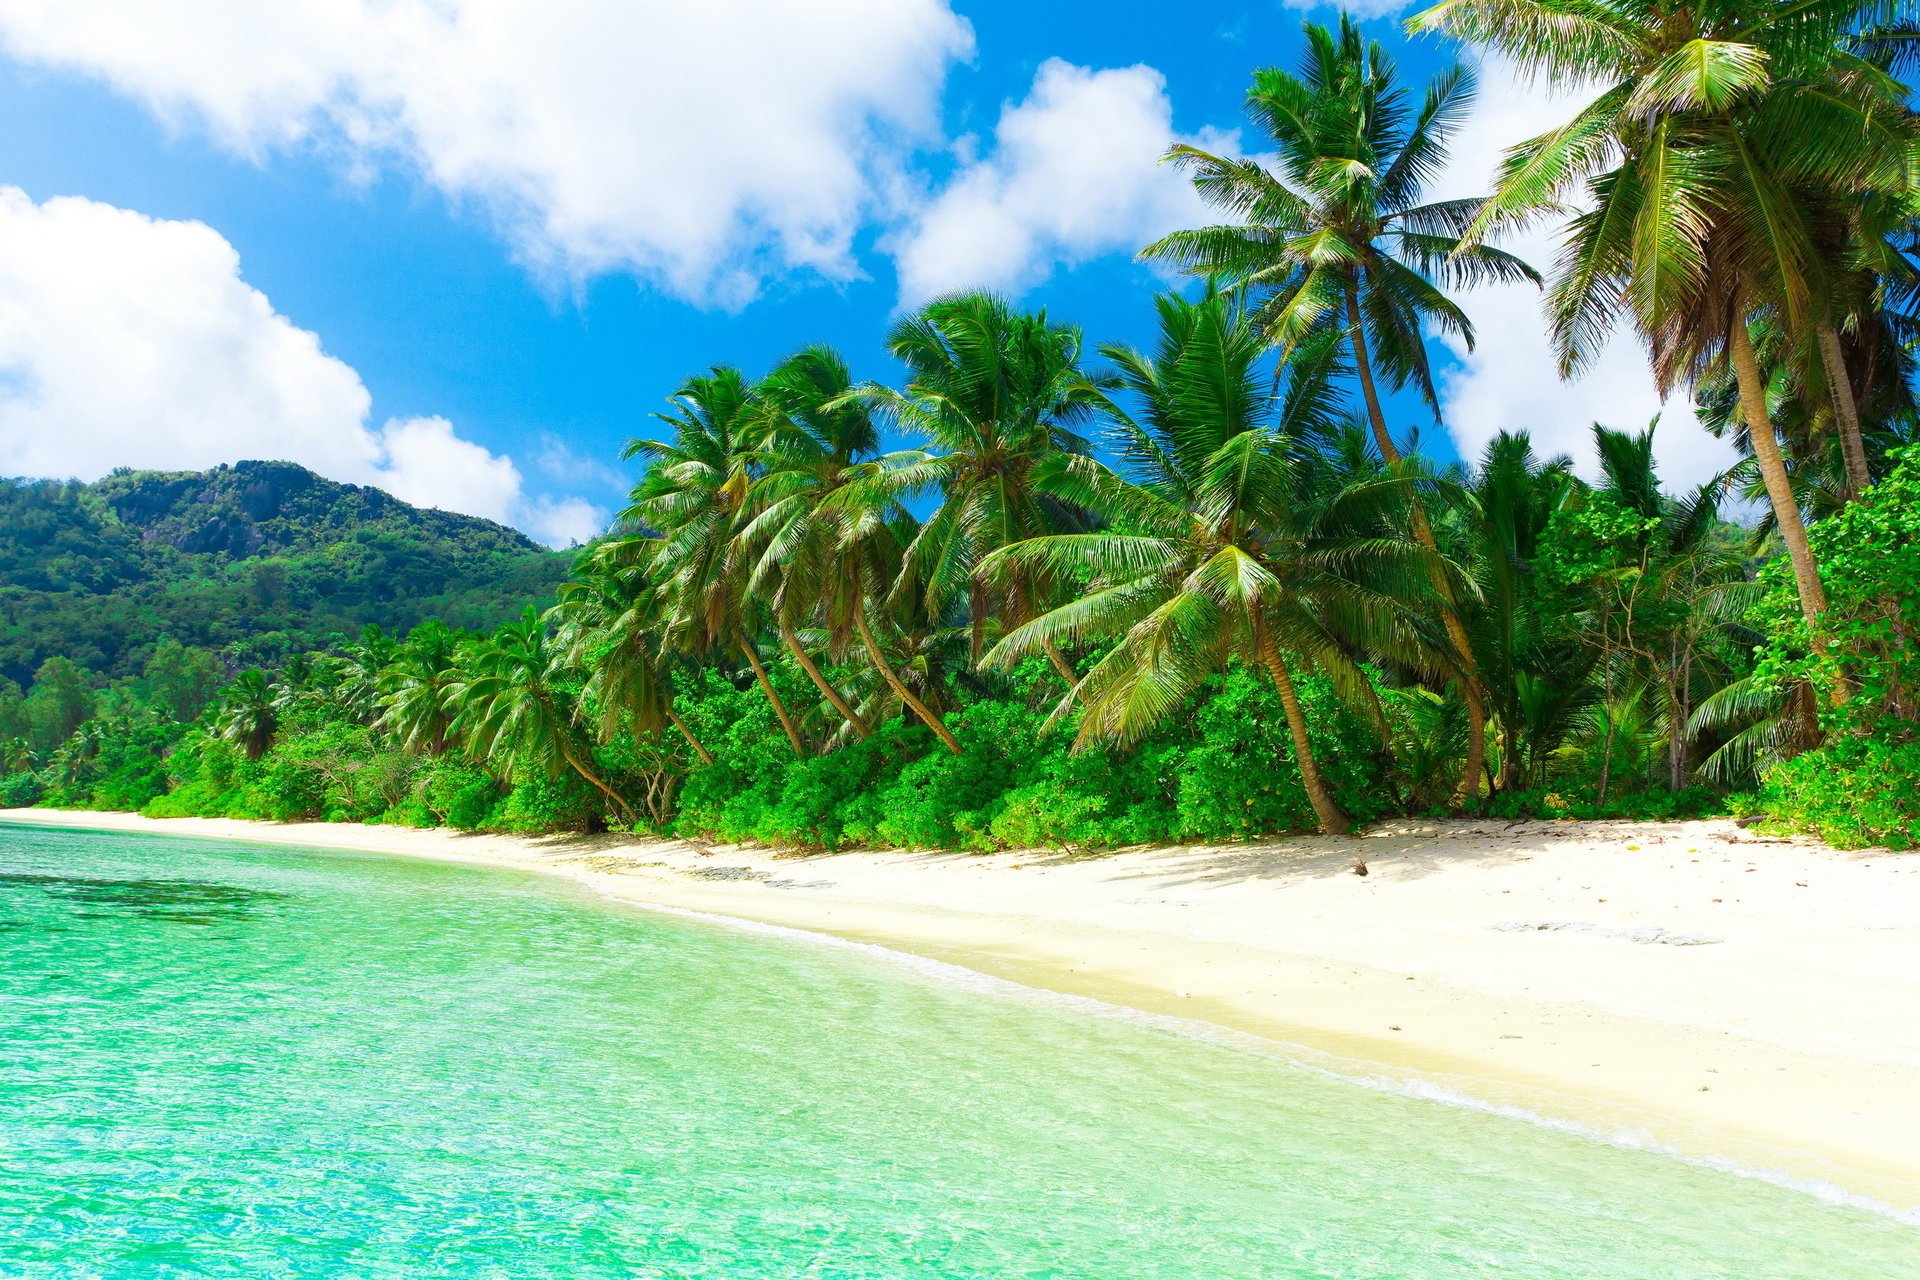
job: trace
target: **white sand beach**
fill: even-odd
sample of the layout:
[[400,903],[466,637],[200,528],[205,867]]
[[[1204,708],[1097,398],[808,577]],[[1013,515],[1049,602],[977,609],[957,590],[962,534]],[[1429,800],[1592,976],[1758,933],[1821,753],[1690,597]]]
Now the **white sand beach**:
[[[1909,1211],[1920,1208],[1920,855],[1836,851],[1814,842],[1765,837],[1723,821],[1681,823],[1401,822],[1358,836],[1219,848],[1163,848],[1093,857],[1041,852],[986,856],[868,853],[798,857],[617,836],[521,838],[345,825],[144,819],[129,815],[0,809],[0,821],[222,838],[482,863],[566,876],[616,898],[822,932],[939,959],[1026,984],[1216,1024],[1329,1056],[1346,1070],[1672,1149],[1834,1186]],[[1371,874],[1350,870],[1362,850]]]

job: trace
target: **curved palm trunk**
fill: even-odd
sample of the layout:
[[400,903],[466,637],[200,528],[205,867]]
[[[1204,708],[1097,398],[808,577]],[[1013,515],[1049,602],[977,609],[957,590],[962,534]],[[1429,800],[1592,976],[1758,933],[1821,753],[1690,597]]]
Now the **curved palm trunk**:
[[1284,707],[1302,781],[1323,833],[1330,835],[1344,835],[1351,830],[1352,822],[1333,798],[1326,785],[1311,749],[1304,713],[1289,672],[1272,640],[1262,632],[1260,642],[1261,656],[1273,679]]
[[802,739],[786,706],[772,685],[769,677],[753,645],[743,634],[739,638],[739,646],[749,662],[765,696],[769,699],[797,757],[806,755]]
[[715,759],[680,716],[669,706],[666,710],[666,714],[673,725],[689,744],[703,764],[710,766],[715,763]]
[[[1441,602],[1441,614],[1449,640],[1461,661],[1460,686],[1468,717],[1468,744],[1463,766],[1450,803],[1459,807],[1477,799],[1484,770],[1487,714],[1485,693],[1472,647],[1450,587],[1437,564],[1430,569],[1430,579]],[[1386,426],[1370,364],[1357,289],[1348,290],[1347,303],[1351,345],[1375,444],[1386,463],[1397,464],[1402,458]],[[1410,498],[1411,521],[1416,540],[1427,551],[1438,554],[1438,544],[1417,494]]]
[[846,721],[860,739],[867,739],[872,731],[865,721],[828,680],[809,656],[792,629],[783,625],[781,629],[782,638],[790,652],[821,693]]
[[1833,399],[1848,482],[1849,498],[1857,497],[1872,483],[1857,404],[1837,333],[1830,324],[1822,323],[1817,328],[1817,340]]
[[638,815],[612,787],[579,760],[571,745],[563,739],[560,745],[561,756],[574,771],[606,796],[624,816],[630,825],[638,824]]
[[1738,384],[1740,407],[1792,568],[1804,615],[1817,628],[1817,620],[1828,604],[1775,431],[1766,410],[1765,387],[1744,316],[1737,309],[1728,331],[1728,349]]
[[912,693],[887,661],[872,635],[867,617],[865,602],[863,598],[856,608],[854,616],[857,630],[872,662],[894,693],[933,731],[953,754],[961,754],[961,747],[941,719]]

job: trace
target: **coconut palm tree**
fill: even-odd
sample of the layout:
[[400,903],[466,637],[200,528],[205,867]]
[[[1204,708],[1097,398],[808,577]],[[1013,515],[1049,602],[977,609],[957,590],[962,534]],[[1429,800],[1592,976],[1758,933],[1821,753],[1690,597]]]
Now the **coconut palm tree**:
[[429,619],[412,628],[404,640],[395,645],[379,670],[379,726],[392,735],[404,751],[438,757],[447,749],[454,712],[448,701],[448,690],[457,677],[457,661],[463,637],[437,619]]
[[260,670],[248,670],[239,674],[222,694],[214,723],[215,732],[222,739],[240,748],[248,760],[259,760],[271,746],[279,728],[285,691],[276,686]]
[[[936,619],[963,605],[972,630],[976,658],[983,649],[990,619],[1013,627],[1056,602],[1061,585],[1041,566],[1019,566],[991,586],[973,574],[984,557],[996,549],[1024,539],[1086,528],[1084,513],[1034,486],[1034,469],[1057,453],[1082,454],[1088,446],[1077,430],[1091,419],[1101,381],[1081,368],[1082,336],[1076,327],[1051,322],[1045,312],[1022,313],[1001,297],[976,291],[936,301],[894,326],[887,348],[909,371],[901,391],[867,383],[854,394],[897,428],[925,443],[922,451],[895,456],[887,472],[893,498],[938,491],[941,505],[923,522],[904,556],[900,585],[919,592],[919,609]],[[1049,647],[1046,655],[1069,686],[1078,679],[1063,654]]]
[[811,346],[775,368],[756,388],[766,414],[751,495],[752,514],[737,537],[751,564],[747,590],[770,597],[769,612],[789,653],[857,737],[869,737],[872,728],[820,669],[799,634],[815,618],[826,626],[829,653],[845,651],[853,617],[845,593],[832,590],[847,579],[833,571],[839,533],[838,523],[827,506],[832,496],[862,472],[878,451],[878,434],[867,405],[856,395],[845,359],[828,346]]
[[1569,458],[1541,459],[1524,433],[1502,433],[1488,444],[1472,474],[1460,488],[1462,500],[1456,523],[1448,529],[1449,545],[1474,579],[1477,607],[1467,616],[1496,724],[1500,758],[1496,789],[1520,789],[1525,760],[1545,754],[1540,750],[1529,751],[1528,730],[1564,723],[1568,717],[1548,706],[1555,693],[1571,696],[1581,691],[1591,667],[1591,655],[1558,622],[1544,600],[1534,567],[1553,516],[1576,486]]
[[1824,229],[1846,221],[1845,206],[1907,187],[1914,132],[1900,84],[1846,45],[1872,8],[1854,2],[1757,5],[1741,0],[1636,3],[1614,0],[1445,0],[1410,20],[1414,31],[1438,31],[1497,49],[1529,74],[1567,82],[1598,81],[1599,93],[1567,123],[1509,150],[1493,193],[1466,231],[1466,244],[1504,223],[1540,216],[1575,195],[1586,207],[1571,221],[1549,302],[1549,321],[1564,372],[1580,368],[1623,312],[1648,345],[1661,389],[1691,384],[1716,363],[1729,368],[1807,618],[1816,619],[1826,599],[1767,400],[1751,325],[1768,314],[1794,339],[1835,323],[1838,288],[1821,248]]
[[605,542],[576,562],[572,579],[560,586],[552,616],[559,624],[558,641],[567,662],[587,672],[583,693],[596,712],[598,733],[604,742],[628,728],[651,734],[670,722],[705,765],[715,759],[674,707],[672,684],[661,647],[665,624],[653,560],[661,544],[656,538],[630,537]]
[[[1171,234],[1142,250],[1142,258],[1171,262],[1249,292],[1261,300],[1261,324],[1284,353],[1331,329],[1343,337],[1379,455],[1390,465],[1402,461],[1381,404],[1380,382],[1395,390],[1411,384],[1438,414],[1438,401],[1424,336],[1430,329],[1474,343],[1472,322],[1442,289],[1491,282],[1540,281],[1534,269],[1510,253],[1460,239],[1480,202],[1473,200],[1422,201],[1424,188],[1444,162],[1447,141],[1473,102],[1474,80],[1464,66],[1450,65],[1431,81],[1417,109],[1410,102],[1392,61],[1343,14],[1337,30],[1306,23],[1307,48],[1298,74],[1270,67],[1256,72],[1246,107],[1276,156],[1275,167],[1179,144],[1166,158],[1191,174],[1198,192],[1233,221]],[[1467,801],[1477,786],[1484,747],[1485,696],[1460,606],[1437,579],[1446,630],[1453,648],[1469,722],[1468,751],[1455,800]],[[1414,535],[1429,551],[1437,549],[1426,511],[1417,501],[1408,509]]]
[[661,532],[661,546],[654,556],[670,646],[698,657],[735,650],[746,659],[797,755],[807,754],[795,720],[771,681],[757,647],[754,611],[744,589],[750,568],[737,537],[749,518],[752,482],[766,416],[744,375],[736,368],[718,365],[709,374],[689,379],[675,395],[676,413],[655,416],[675,429],[671,440],[634,440],[624,455],[646,459],[648,467],[623,518],[630,523]]
[[473,756],[496,763],[507,774],[537,771],[553,778],[570,769],[598,791],[630,823],[639,821],[636,813],[593,765],[591,754],[577,731],[575,697],[562,684],[572,675],[540,616],[530,605],[518,620],[506,624],[468,650],[458,679],[448,688],[448,701],[458,708],[453,727]]
[[[912,576],[907,556],[923,528],[896,498],[898,467],[915,465],[890,455],[853,468],[846,482],[825,496],[818,511],[834,535],[821,592],[832,616],[844,615],[891,698],[928,727],[951,753],[960,754],[961,746],[937,710],[913,689],[892,651],[913,656],[920,643],[940,632],[940,619],[917,608],[930,594]],[[867,718],[876,719],[886,702],[876,697],[869,702]],[[918,624],[901,626],[902,617]]]
[[[1123,473],[1092,457],[1062,453],[1041,466],[1038,481],[1045,491],[1100,514],[1108,526],[1095,532],[1047,535],[1012,544],[985,560],[985,577],[1027,568],[1090,583],[1085,594],[1010,631],[988,657],[1003,664],[1051,642],[1119,637],[1081,682],[1078,742],[1132,742],[1181,708],[1205,679],[1235,658],[1268,672],[1282,702],[1302,782],[1322,830],[1338,834],[1352,825],[1320,774],[1294,675],[1296,665],[1319,667],[1348,689],[1365,682],[1335,632],[1362,624],[1391,649],[1395,630],[1406,628],[1407,601],[1425,595],[1431,553],[1394,536],[1387,516],[1405,502],[1406,479],[1390,472],[1356,484],[1339,483],[1319,455],[1271,428],[1272,403],[1262,389],[1263,334],[1244,310],[1216,294],[1192,303],[1170,295],[1159,300],[1162,337],[1154,355],[1109,348],[1137,412],[1108,403]],[[1068,698],[1055,717],[1072,712]]]

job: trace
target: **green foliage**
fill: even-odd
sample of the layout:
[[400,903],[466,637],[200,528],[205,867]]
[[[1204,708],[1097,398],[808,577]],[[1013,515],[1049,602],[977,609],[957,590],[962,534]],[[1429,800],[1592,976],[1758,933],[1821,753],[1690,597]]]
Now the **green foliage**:
[[1883,736],[1849,737],[1783,762],[1767,770],[1754,803],[1772,824],[1787,829],[1813,832],[1840,849],[1876,846],[1907,850],[1920,845],[1920,741],[1893,741]]
[[550,598],[570,557],[541,549],[513,530],[476,518],[409,506],[376,489],[332,483],[290,463],[249,462],[196,473],[117,472],[98,483],[0,480],[0,613],[10,623],[0,634],[0,674],[23,685],[48,657],[65,657],[105,678],[142,674],[169,684],[178,719],[189,720],[205,690],[204,670],[183,669],[167,642],[216,655],[225,671],[248,665],[273,666],[371,622],[404,630],[430,616],[457,626],[490,626],[515,613],[527,600]]

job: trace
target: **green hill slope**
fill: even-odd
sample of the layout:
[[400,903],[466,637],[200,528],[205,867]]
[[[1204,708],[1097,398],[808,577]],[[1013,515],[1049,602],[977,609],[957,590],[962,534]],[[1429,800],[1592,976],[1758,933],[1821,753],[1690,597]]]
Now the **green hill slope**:
[[269,664],[372,622],[401,630],[429,616],[463,627],[493,626],[533,600],[543,600],[564,576],[572,555],[546,550],[512,529],[478,518],[411,506],[378,489],[335,483],[293,463],[249,461],[201,472],[119,471],[96,483],[0,480],[0,676],[24,684],[45,658],[63,655],[107,677],[135,673],[161,638],[218,649],[232,666]]

